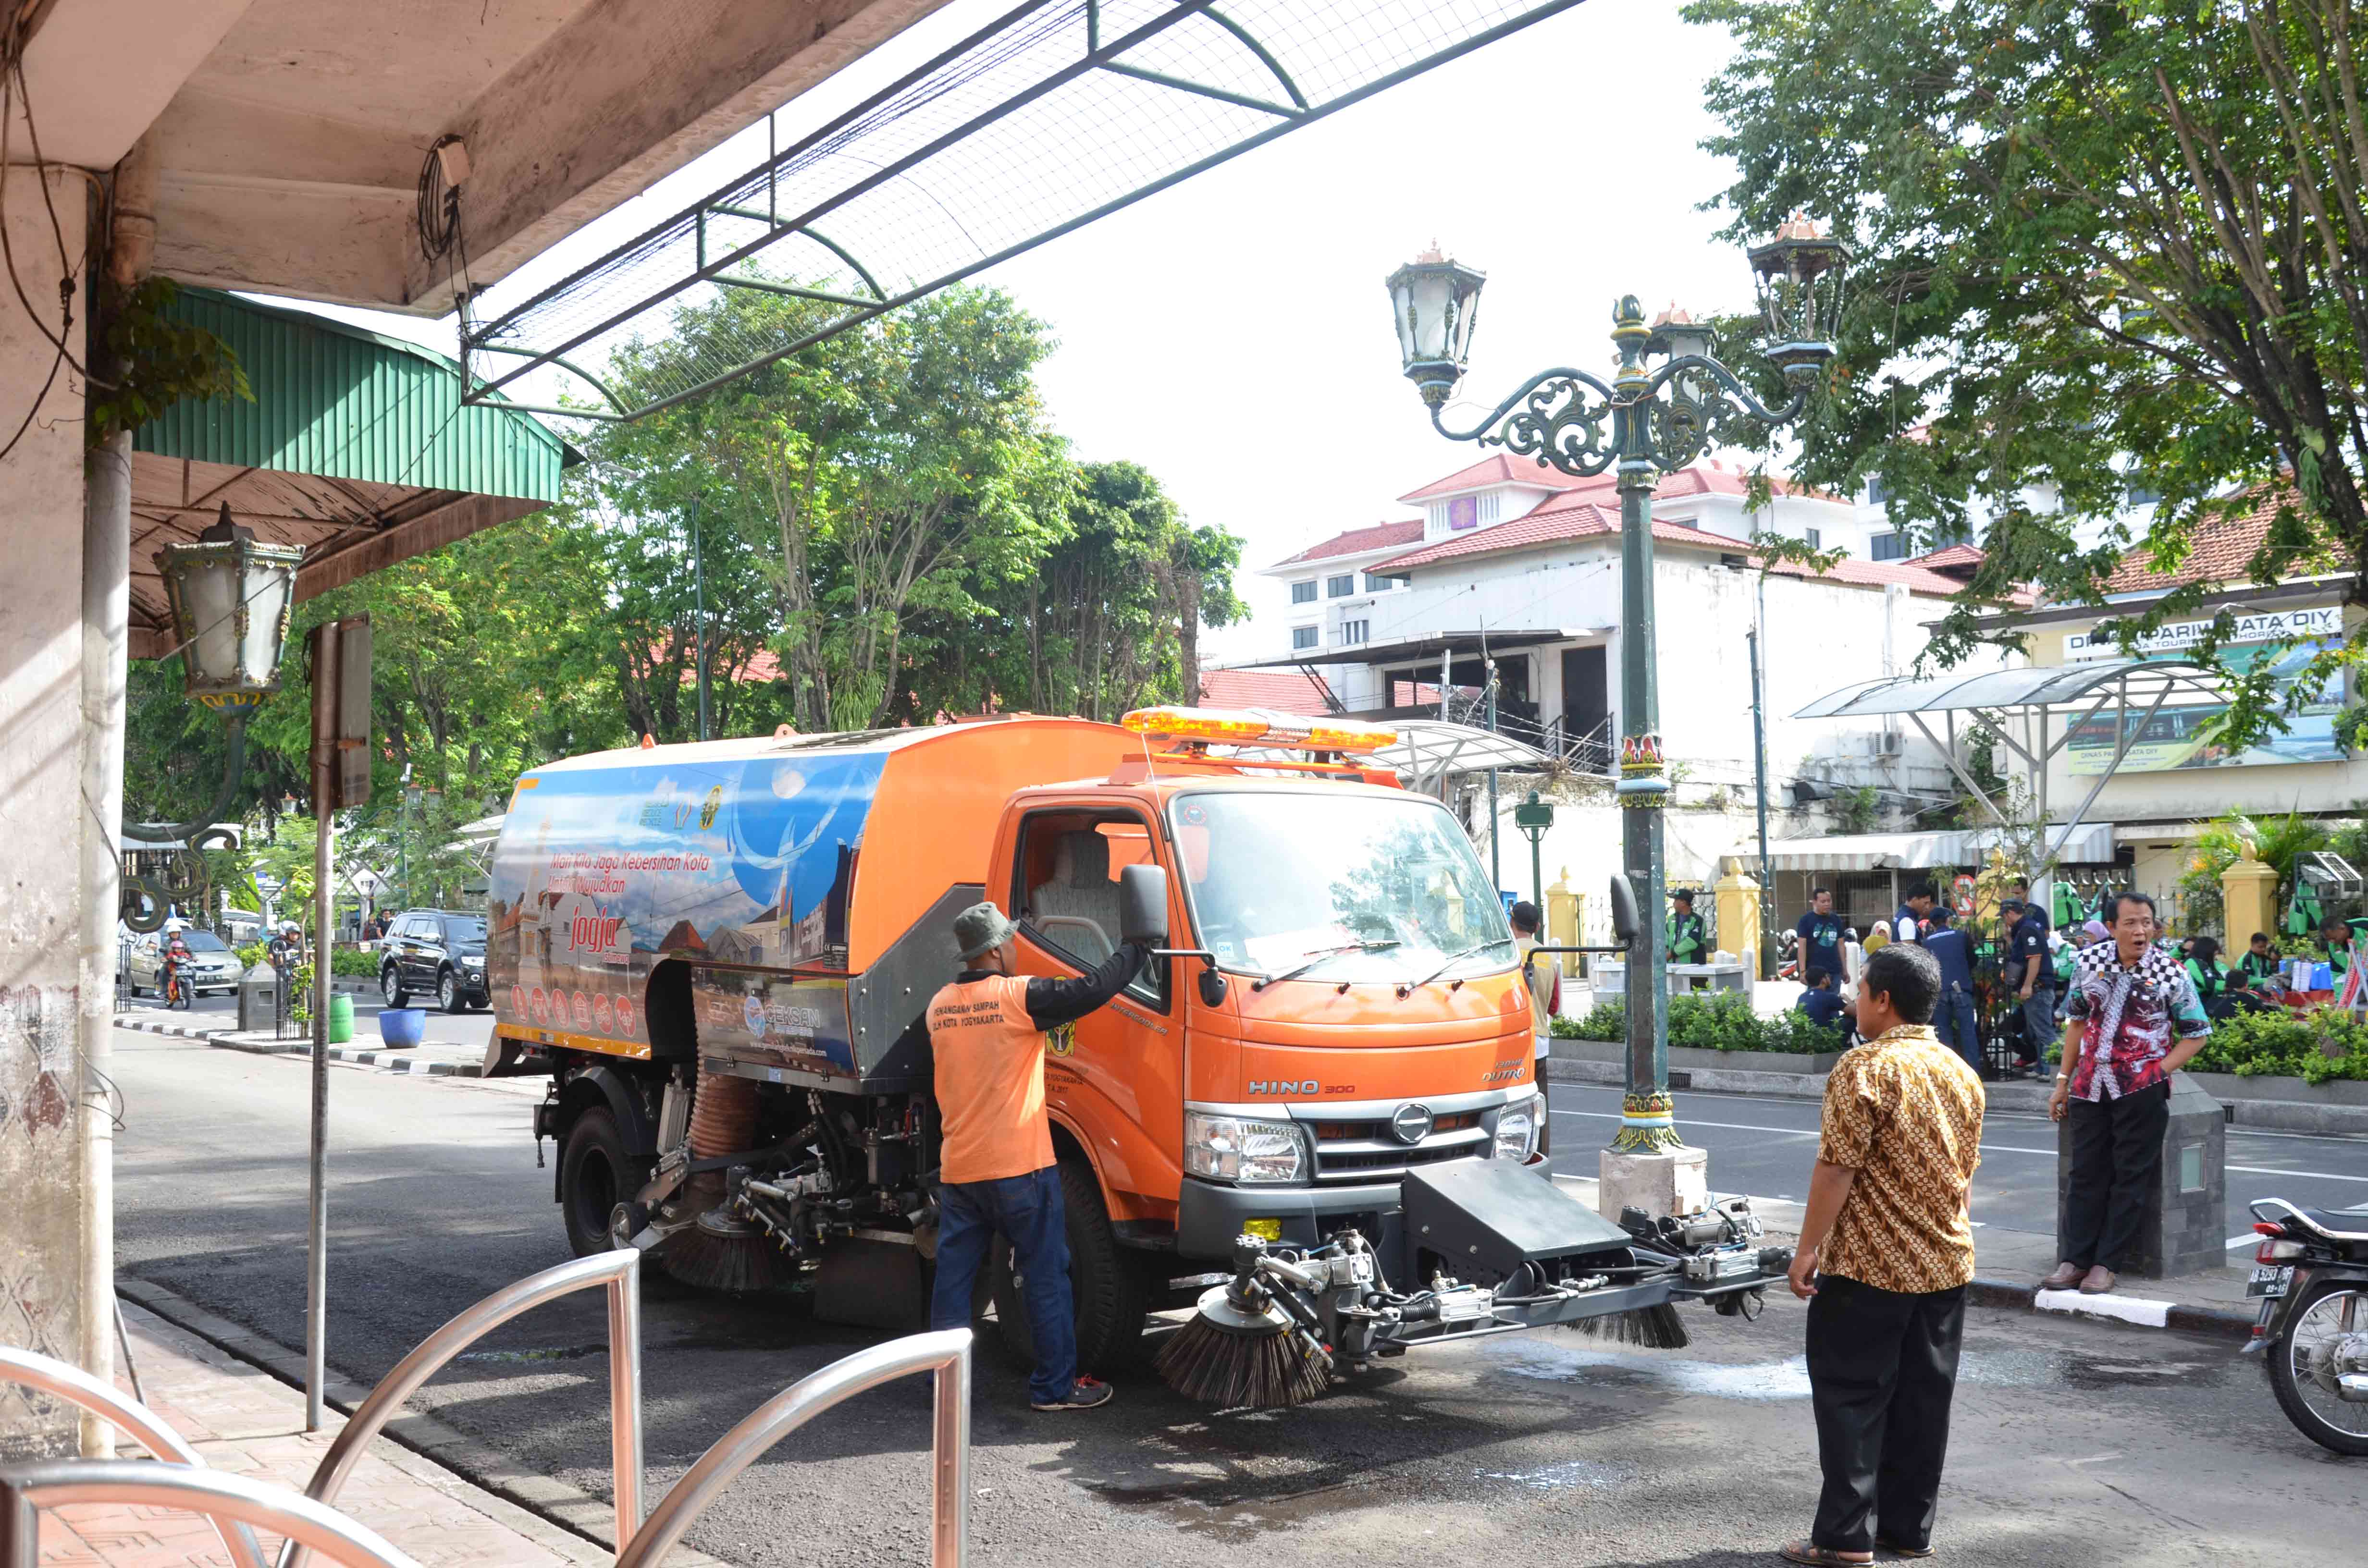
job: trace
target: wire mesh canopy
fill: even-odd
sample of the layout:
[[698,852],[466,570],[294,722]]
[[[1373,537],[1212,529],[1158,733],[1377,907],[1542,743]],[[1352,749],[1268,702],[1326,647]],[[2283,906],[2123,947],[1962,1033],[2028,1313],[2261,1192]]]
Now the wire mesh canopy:
[[[628,420],[671,405],[946,286],[1440,63],[1578,4],[1576,0],[1029,0],[734,180],[482,324],[462,316],[461,342],[477,403],[544,366],[564,373],[567,406],[539,411]],[[612,351],[666,325],[671,312],[711,302],[732,290],[757,290],[816,305],[793,327],[706,334],[702,351],[620,386],[606,370]]]

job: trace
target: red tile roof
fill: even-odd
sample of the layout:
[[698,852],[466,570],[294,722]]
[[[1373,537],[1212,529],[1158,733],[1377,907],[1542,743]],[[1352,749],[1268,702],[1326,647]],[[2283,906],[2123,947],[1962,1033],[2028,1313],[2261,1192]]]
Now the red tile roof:
[[[1396,572],[1449,560],[1532,549],[1587,538],[1616,536],[1621,526],[1617,507],[1594,501],[1572,499],[1551,503],[1520,518],[1444,540],[1382,563],[1372,570]],[[1910,562],[1876,562],[1846,558],[1820,575],[1795,562],[1779,562],[1771,569],[1776,575],[1811,577],[1864,586],[1904,583],[1914,594],[1945,597],[1961,590],[1963,584],[1942,574]],[[1739,541],[1686,525],[1656,518],[1652,527],[1655,540],[1737,554],[1758,562]]]
[[2178,570],[2168,574],[2155,570],[2149,551],[2143,545],[2128,552],[2105,584],[2106,594],[2161,592],[2190,583],[2229,584],[2248,580],[2250,560],[2261,546],[2281,506],[2301,506],[2298,494],[2291,486],[2263,487],[2253,509],[2231,518],[2217,518],[2192,528],[2188,556]]
[[1948,546],[1909,559],[1904,563],[1940,573],[1961,582],[1970,581],[1986,558],[1985,552],[1974,545],[1961,543]]
[[1204,706],[1227,709],[1261,708],[1291,714],[1321,717],[1334,712],[1328,684],[1319,676],[1298,671],[1212,669],[1201,672],[1200,701]]
[[1616,482],[1609,473],[1584,479],[1575,478],[1529,457],[1498,452],[1397,499],[1409,505],[1432,497],[1486,488],[1494,484],[1517,483],[1554,491],[1591,489],[1610,490]]
[[1422,538],[1424,524],[1419,518],[1349,530],[1275,563],[1279,567],[1417,542]]

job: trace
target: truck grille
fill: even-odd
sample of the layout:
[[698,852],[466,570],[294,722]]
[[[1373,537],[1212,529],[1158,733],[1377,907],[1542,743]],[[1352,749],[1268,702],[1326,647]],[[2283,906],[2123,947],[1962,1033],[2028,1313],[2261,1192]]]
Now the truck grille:
[[1314,1123],[1318,1182],[1356,1182],[1380,1180],[1398,1176],[1409,1168],[1481,1155],[1486,1152],[1490,1139],[1476,1110],[1439,1117],[1430,1133],[1418,1144],[1406,1145],[1394,1137],[1387,1120],[1329,1120]]

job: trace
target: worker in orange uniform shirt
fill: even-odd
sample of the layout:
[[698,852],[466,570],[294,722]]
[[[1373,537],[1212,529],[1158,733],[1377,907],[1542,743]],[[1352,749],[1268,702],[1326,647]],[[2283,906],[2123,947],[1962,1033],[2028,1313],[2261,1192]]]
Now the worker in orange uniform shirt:
[[1017,975],[1016,927],[991,901],[964,909],[952,923],[963,971],[935,995],[927,1011],[940,1127],[939,1214],[931,1328],[967,1327],[976,1277],[996,1231],[1010,1240],[1037,1358],[1029,1391],[1032,1409],[1048,1412],[1095,1408],[1111,1400],[1110,1387],[1078,1372],[1064,1199],[1046,1114],[1043,1063],[1049,1030],[1079,1019],[1109,1002],[1134,977],[1148,955],[1141,944],[1122,944],[1091,974],[1064,979]]

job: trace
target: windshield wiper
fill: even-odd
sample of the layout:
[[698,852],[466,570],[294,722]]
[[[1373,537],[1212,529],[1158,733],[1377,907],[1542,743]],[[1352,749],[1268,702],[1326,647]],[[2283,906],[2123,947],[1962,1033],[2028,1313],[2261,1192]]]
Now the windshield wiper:
[[1402,945],[1396,938],[1384,940],[1354,942],[1326,949],[1308,955],[1307,960],[1290,971],[1254,982],[1251,989],[1260,992],[1269,985],[1294,979],[1330,958],[1354,951],[1374,951],[1395,948]]
[[1455,964],[1469,957],[1492,948],[1510,944],[1510,937],[1484,941],[1451,956],[1422,979],[1402,986],[1398,994],[1402,998],[1436,979]]

